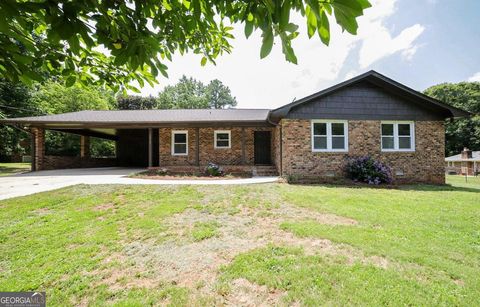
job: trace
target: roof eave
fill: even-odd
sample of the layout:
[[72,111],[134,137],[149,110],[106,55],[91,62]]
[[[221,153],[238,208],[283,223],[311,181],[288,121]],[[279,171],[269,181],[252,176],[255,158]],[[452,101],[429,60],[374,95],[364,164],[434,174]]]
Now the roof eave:
[[257,125],[273,125],[268,119],[248,120],[232,120],[224,121],[226,120],[204,121],[172,121],[152,122],[148,121],[128,122],[101,122],[79,121],[46,121],[36,120],[6,119],[0,120],[0,123],[12,125],[17,125],[19,124],[33,127],[38,126],[49,128],[67,127],[72,129],[82,127],[109,127],[114,128],[118,127],[135,126],[153,127],[170,126],[174,125],[178,126],[185,125],[199,125],[203,126],[214,125],[216,126],[221,125],[236,125],[240,126]]

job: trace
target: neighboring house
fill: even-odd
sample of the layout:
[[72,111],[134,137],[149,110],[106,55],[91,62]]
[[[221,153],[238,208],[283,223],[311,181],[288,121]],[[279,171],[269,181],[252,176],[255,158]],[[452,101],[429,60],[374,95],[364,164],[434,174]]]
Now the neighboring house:
[[[418,182],[445,183],[444,160],[444,118],[469,116],[468,112],[450,106],[413,90],[374,71],[364,74],[274,110],[258,109],[230,109],[119,111],[88,111],[35,117],[8,119],[4,123],[20,125],[33,131],[35,143],[35,170],[71,167],[87,167],[104,165],[164,167],[174,171],[189,171],[202,169],[208,162],[219,163],[227,171],[246,171],[260,174],[273,172],[303,181],[326,181],[345,176],[345,164],[351,157],[369,155],[384,162],[392,168],[395,182]],[[82,148],[80,157],[73,158],[45,156],[44,139],[45,129],[81,135]],[[116,141],[117,154],[114,160],[90,159],[88,152],[88,136],[111,139]]]
[[446,169],[447,173],[456,174],[467,175],[471,176],[476,175],[480,172],[480,151],[472,151],[465,147],[462,152],[459,154],[445,158]]

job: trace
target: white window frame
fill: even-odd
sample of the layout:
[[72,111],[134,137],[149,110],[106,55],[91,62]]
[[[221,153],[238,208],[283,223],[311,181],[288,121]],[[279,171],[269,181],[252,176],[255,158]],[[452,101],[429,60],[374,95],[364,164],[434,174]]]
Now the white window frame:
[[[348,121],[346,120],[311,120],[311,146],[312,152],[348,152]],[[314,123],[326,123],[327,133],[326,137],[327,139],[327,149],[314,149]],[[334,123],[340,123],[344,124],[344,149],[332,149],[332,132],[331,125]]]
[[[172,130],[171,143],[171,152],[172,156],[187,156],[188,154],[188,131],[186,130]],[[184,153],[175,153],[175,135],[177,134],[185,134],[186,136],[186,144],[185,142],[186,148],[186,152]],[[176,143],[179,144],[184,144],[182,143]]]
[[[214,133],[214,148],[217,149],[230,149],[231,147],[231,130],[215,130]],[[228,146],[218,146],[217,143],[217,134],[228,134]]]
[[[380,130],[380,148],[382,152],[414,152],[415,150],[415,122],[413,121],[381,121]],[[410,147],[412,148],[407,149],[403,149],[399,148],[399,144],[398,125],[400,124],[409,124],[410,126]],[[393,130],[394,148],[392,149],[384,149],[383,146],[383,139],[384,135],[382,134],[382,125],[385,124],[393,124]],[[392,137],[390,136],[389,136],[385,135],[385,137]]]

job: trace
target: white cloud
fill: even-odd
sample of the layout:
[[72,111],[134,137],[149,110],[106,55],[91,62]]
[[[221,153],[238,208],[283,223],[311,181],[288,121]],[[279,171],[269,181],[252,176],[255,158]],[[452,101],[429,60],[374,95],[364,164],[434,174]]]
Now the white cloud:
[[[385,57],[401,51],[405,55],[413,56],[417,49],[417,46],[413,44],[415,41],[425,29],[422,25],[416,24],[403,30],[399,35],[394,38],[391,37],[391,35],[385,27],[381,25],[372,25],[377,29],[374,31],[370,31],[371,34],[363,38],[362,46],[360,50],[360,56],[359,63],[361,68],[365,68],[371,65],[375,62]],[[365,27],[362,31],[366,31]]]
[[476,73],[469,78],[468,79],[469,82],[480,82],[480,72],[478,72]]
[[361,40],[361,47],[359,53],[359,62],[360,68],[364,69],[381,59],[399,52],[407,59],[411,59],[417,50],[418,46],[414,44],[418,37],[422,34],[425,29],[422,25],[418,24],[405,28],[397,36],[393,37],[390,30],[386,27],[385,23],[389,16],[396,12],[395,5],[397,0],[377,0],[372,2],[372,9],[365,14],[365,16],[360,18],[358,38]]
[[416,45],[408,49],[403,50],[401,54],[404,59],[408,61],[411,61],[416,53],[419,47],[421,47],[418,45]]
[[[317,35],[311,39],[307,38],[304,18],[296,14],[291,17],[292,21],[300,25],[301,34],[293,43],[298,60],[298,65],[287,63],[281,51],[281,43],[277,40],[272,52],[267,58],[260,60],[259,55],[261,43],[260,33],[255,33],[247,40],[243,33],[243,25],[238,25],[234,31],[235,38],[232,42],[234,48],[232,54],[223,55],[217,61],[217,66],[209,64],[202,68],[200,64],[200,57],[189,54],[182,56],[176,55],[171,63],[166,63],[169,67],[169,79],[163,78],[159,80],[161,84],[152,89],[148,87],[142,89],[142,95],[157,94],[166,84],[174,84],[184,74],[198,79],[206,83],[213,79],[217,78],[229,86],[239,102],[239,107],[248,108],[273,108],[313,93],[339,81],[343,70],[351,71],[348,75],[353,77],[356,72],[365,70],[376,61],[399,52],[406,59],[411,59],[417,49],[416,40],[425,29],[419,24],[405,28],[394,38],[385,24],[389,16],[395,13],[395,3],[399,0],[373,0],[371,8],[365,11],[365,16],[359,17],[359,34],[354,36],[342,31],[331,18],[331,46],[324,46]],[[355,50],[359,50],[358,59]]]

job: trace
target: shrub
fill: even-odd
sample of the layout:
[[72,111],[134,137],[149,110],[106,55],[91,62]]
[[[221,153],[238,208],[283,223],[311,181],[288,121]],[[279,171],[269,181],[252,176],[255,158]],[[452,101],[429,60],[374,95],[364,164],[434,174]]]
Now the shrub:
[[224,176],[224,173],[222,169],[217,164],[213,163],[208,163],[208,164],[205,170],[207,175],[210,176]]
[[350,178],[355,181],[378,185],[382,183],[390,184],[392,181],[391,169],[383,163],[376,161],[368,156],[362,157],[354,158],[348,161],[346,170],[349,177]]

